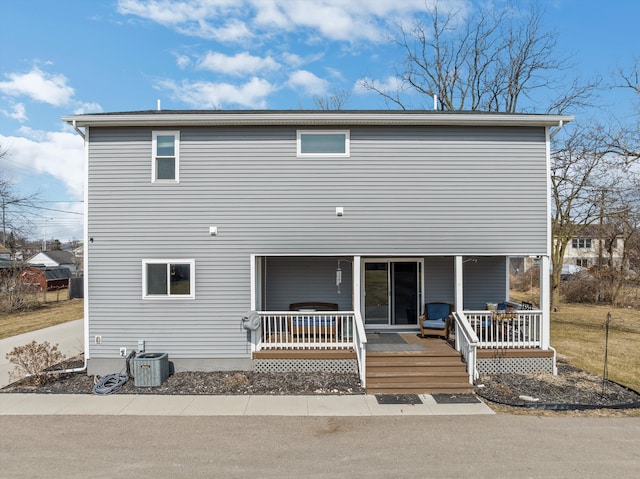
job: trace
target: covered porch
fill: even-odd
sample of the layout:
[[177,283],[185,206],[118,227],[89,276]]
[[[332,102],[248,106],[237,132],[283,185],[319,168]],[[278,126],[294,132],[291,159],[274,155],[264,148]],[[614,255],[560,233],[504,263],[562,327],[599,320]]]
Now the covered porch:
[[[419,317],[425,302],[436,301],[451,303],[453,307],[451,340],[434,339],[456,351],[465,366],[468,385],[496,359],[515,358],[501,361],[501,368],[510,361],[518,371],[529,351],[546,351],[552,358],[546,361],[544,370],[555,369],[555,358],[549,344],[548,298],[541,296],[539,307],[508,302],[509,262],[507,257],[473,258],[464,256],[393,258],[350,256],[299,257],[295,256],[270,257],[254,256],[252,260],[252,308],[260,316],[260,327],[250,335],[253,359],[295,356],[302,362],[306,356],[311,361],[321,350],[327,359],[333,352],[336,359],[344,360],[346,354],[352,354],[362,383],[366,388],[369,368],[367,358],[371,356],[368,345],[372,333],[399,333],[419,340]],[[292,310],[292,305],[313,302],[334,305],[332,310],[309,307]],[[487,304],[504,304],[505,309],[487,310]],[[541,271],[548,270],[548,258],[541,258]],[[548,276],[541,274],[541,285],[548,284]]]

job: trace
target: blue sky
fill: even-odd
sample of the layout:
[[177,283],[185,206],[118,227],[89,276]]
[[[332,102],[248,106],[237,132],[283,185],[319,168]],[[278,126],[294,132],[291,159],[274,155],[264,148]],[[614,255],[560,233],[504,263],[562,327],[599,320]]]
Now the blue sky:
[[[425,0],[48,0],[0,0],[0,145],[10,153],[0,161],[0,173],[22,195],[38,192],[46,206],[32,236],[69,240],[82,238],[83,146],[81,138],[59,118],[74,113],[126,111],[155,109],[159,98],[163,109],[294,109],[314,107],[313,97],[324,97],[336,90],[351,92],[345,109],[387,109],[382,98],[357,87],[359,79],[368,78],[383,83],[390,82],[402,59],[401,52],[388,41],[388,35],[399,22],[408,23],[425,9]],[[640,4],[637,0],[538,0],[544,11],[545,26],[558,32],[558,53],[570,57],[574,65],[566,77],[601,75],[606,83],[613,83],[613,75],[620,67],[629,68],[640,53],[640,42],[637,35]],[[632,113],[634,99],[630,92],[603,89],[598,108],[588,112],[573,112],[579,117],[613,116],[623,120]],[[480,2],[463,0],[440,0],[440,5],[468,12]]]

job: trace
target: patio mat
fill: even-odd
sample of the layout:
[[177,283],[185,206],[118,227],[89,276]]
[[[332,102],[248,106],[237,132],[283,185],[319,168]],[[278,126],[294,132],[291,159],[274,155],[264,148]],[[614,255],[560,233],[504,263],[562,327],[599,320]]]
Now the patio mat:
[[405,340],[397,333],[367,333],[367,340],[368,344],[406,344]]
[[440,393],[431,395],[438,404],[465,404],[480,403],[481,401],[473,394],[447,394]]
[[425,351],[425,347],[420,344],[409,344],[397,333],[369,333],[367,336],[367,350],[374,352],[392,352],[415,351]]
[[376,394],[375,396],[378,403],[381,404],[406,404],[410,405],[419,404],[423,404],[422,400],[421,400],[417,394]]

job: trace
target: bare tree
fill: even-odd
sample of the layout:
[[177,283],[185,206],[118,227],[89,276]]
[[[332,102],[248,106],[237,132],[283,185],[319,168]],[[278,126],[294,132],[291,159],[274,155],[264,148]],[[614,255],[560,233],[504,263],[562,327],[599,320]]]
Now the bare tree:
[[346,90],[342,89],[340,90],[334,90],[327,95],[326,97],[314,96],[313,100],[317,110],[342,110],[350,98],[350,92]]
[[424,19],[417,18],[411,26],[400,26],[398,35],[392,40],[404,51],[404,62],[396,77],[395,88],[389,88],[367,78],[359,83],[362,88],[380,94],[389,105],[404,109],[413,108],[411,97],[418,96],[421,108],[430,105],[435,95],[439,110],[474,110],[507,112],[512,113],[524,110],[522,99],[530,99],[541,90],[559,99],[552,102],[553,112],[561,113],[570,107],[589,102],[598,80],[582,83],[577,80],[569,83],[569,88],[562,91],[566,78],[553,82],[552,76],[570,67],[568,59],[557,55],[557,33],[543,30],[544,21],[541,12],[534,3],[527,12],[521,12],[512,6],[494,10],[490,4],[477,10],[466,19],[460,12],[441,12],[437,5],[427,9]]
[[623,197],[627,183],[623,181],[627,169],[619,156],[612,153],[601,130],[596,127],[586,129],[575,129],[573,133],[559,142],[555,142],[552,149],[551,181],[552,187],[552,230],[553,238],[551,256],[553,269],[551,277],[551,306],[557,310],[560,302],[560,278],[566,250],[570,242],[589,226],[597,222],[601,224],[608,218],[613,218],[628,210],[628,206],[616,200]]
[[[5,178],[2,170],[0,170],[0,214],[1,228],[0,233],[3,246],[6,246],[8,240],[11,233],[17,236],[23,235],[25,236],[30,232],[34,225],[34,221],[39,215],[38,194],[22,195],[15,193],[14,186],[10,181]],[[0,159],[5,159],[9,156],[9,152],[0,145]]]

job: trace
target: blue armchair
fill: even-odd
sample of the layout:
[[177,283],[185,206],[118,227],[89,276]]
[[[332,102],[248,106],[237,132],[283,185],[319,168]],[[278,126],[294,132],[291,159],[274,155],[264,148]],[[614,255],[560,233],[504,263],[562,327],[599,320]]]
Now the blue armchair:
[[436,335],[448,339],[450,331],[451,319],[451,315],[453,311],[453,305],[441,302],[434,302],[425,304],[424,313],[419,319],[420,328],[422,337],[429,335]]

